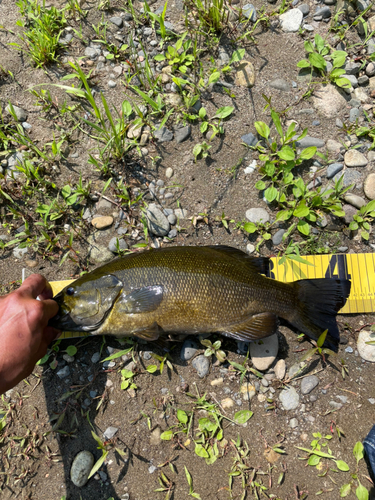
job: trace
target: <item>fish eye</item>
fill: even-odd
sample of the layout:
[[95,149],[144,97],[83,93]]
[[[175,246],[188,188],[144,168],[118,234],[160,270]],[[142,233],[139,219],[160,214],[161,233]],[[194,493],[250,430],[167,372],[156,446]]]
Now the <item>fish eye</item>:
[[74,291],[75,292],[73,287],[69,287],[66,291],[67,295],[71,296],[74,295]]

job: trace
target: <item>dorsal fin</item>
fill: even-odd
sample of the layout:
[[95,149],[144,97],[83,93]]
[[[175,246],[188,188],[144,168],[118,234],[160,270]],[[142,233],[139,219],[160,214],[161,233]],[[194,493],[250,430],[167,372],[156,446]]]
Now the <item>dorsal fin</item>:
[[266,257],[256,257],[250,256],[241,250],[233,247],[222,245],[210,245],[209,247],[216,250],[237,260],[240,261],[249,267],[255,272],[267,275],[269,270],[269,265],[270,259]]

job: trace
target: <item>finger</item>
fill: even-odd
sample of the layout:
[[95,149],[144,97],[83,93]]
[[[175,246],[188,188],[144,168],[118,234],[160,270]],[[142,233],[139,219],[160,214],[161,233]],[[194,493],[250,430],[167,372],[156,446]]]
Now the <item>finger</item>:
[[47,321],[53,317],[57,314],[59,310],[59,306],[56,301],[52,299],[47,299],[49,300],[44,300],[42,301],[43,307],[43,319]]
[[23,295],[31,297],[35,299],[41,294],[42,294],[47,286],[48,282],[42,275],[38,274],[33,274],[27,278],[23,283],[19,289],[19,293],[23,294]]
[[39,299],[42,300],[52,299],[53,295],[53,291],[51,286],[49,282],[47,281],[46,280],[46,285],[44,289],[38,296]]
[[49,326],[45,328],[43,332],[43,338],[44,342],[48,345],[59,337],[62,333],[61,331],[55,328]]

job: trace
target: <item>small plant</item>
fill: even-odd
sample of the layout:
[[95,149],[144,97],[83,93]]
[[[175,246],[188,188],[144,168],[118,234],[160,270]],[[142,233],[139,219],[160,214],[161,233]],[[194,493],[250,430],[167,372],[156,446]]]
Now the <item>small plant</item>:
[[193,485],[193,480],[191,475],[185,465],[184,468],[186,477],[189,487],[189,496],[191,496],[196,499],[201,500],[201,496],[198,493],[194,492]]
[[195,145],[193,149],[193,153],[195,158],[195,163],[199,157],[204,158],[205,158],[209,156],[209,151],[212,146],[210,145],[205,141],[202,142]]
[[370,229],[370,225],[375,217],[375,199],[366,205],[359,209],[357,213],[353,217],[353,221],[349,224],[349,228],[353,231],[359,230],[362,238],[367,241],[369,240]]
[[154,57],[154,60],[159,62],[167,60],[169,65],[170,65],[173,73],[177,70],[184,75],[187,72],[189,67],[193,65],[194,59],[193,54],[189,53],[191,51],[192,43],[191,39],[184,41],[188,33],[186,31],[178,40],[174,46],[168,46],[165,55],[161,54]]
[[202,341],[201,339],[201,344],[207,348],[204,354],[206,357],[215,356],[219,362],[220,363],[221,363],[225,362],[226,358],[226,354],[225,353],[221,348],[221,341],[217,341],[212,344],[210,340],[208,339],[203,339]]
[[[317,467],[320,471],[322,468],[320,465],[321,459],[324,458],[329,459],[334,461],[338,470],[345,472],[349,471],[349,467],[347,463],[342,460],[338,460],[333,454],[329,447],[328,442],[332,439],[332,435],[329,434],[323,437],[321,433],[317,432],[313,434],[314,440],[310,442],[311,449],[309,449],[297,446],[295,447],[298,449],[308,453],[308,457],[306,459],[308,465]],[[327,452],[322,451],[322,448],[326,448]]]
[[218,109],[214,116],[211,118],[207,118],[207,113],[204,107],[200,109],[198,114],[202,122],[200,126],[200,130],[202,134],[207,132],[208,128],[211,127],[212,133],[209,140],[212,141],[217,134],[223,134],[224,130],[223,126],[221,125],[222,121],[229,117],[234,111],[234,107],[230,106],[226,106]]
[[325,355],[336,355],[333,351],[327,348],[323,348],[324,343],[326,339],[327,333],[328,335],[328,330],[326,330],[318,337],[317,341],[313,340],[310,341],[314,344],[315,344],[315,348],[309,349],[301,359],[300,362],[304,361],[310,358],[315,354],[319,355],[322,359],[323,363],[326,363]]
[[109,440],[104,442],[96,435],[94,431],[91,432],[93,438],[94,438],[98,445],[97,449],[102,450],[102,455],[97,461],[92,468],[88,477],[92,477],[100,468],[102,466],[110,451],[113,449],[122,457],[126,455],[124,451],[115,445],[116,439],[117,438],[113,438]]

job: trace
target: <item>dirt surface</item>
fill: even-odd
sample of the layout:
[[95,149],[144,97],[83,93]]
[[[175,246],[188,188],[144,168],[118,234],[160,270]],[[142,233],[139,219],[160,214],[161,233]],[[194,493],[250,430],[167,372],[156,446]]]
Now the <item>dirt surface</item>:
[[[104,369],[102,359],[130,346],[112,337],[63,340],[50,352],[48,362],[36,368],[32,375],[3,397],[2,406],[7,424],[0,434],[0,495],[2,499],[110,500],[184,499],[196,493],[201,500],[239,498],[303,499],[318,496],[328,499],[339,499],[342,485],[352,483],[348,498],[355,498],[359,480],[375,499],[373,479],[364,459],[358,466],[352,452],[355,443],[363,440],[375,422],[374,364],[360,358],[355,344],[360,331],[375,322],[373,314],[338,316],[341,338],[338,356],[331,356],[326,363],[316,353],[293,380],[272,378],[267,388],[253,372],[247,371],[246,378],[240,382],[241,373],[227,362],[219,366],[211,356],[209,373],[201,380],[190,361],[180,359],[181,343],[134,343],[133,351]],[[312,107],[312,98],[304,98],[309,81],[299,78],[298,61],[305,57],[304,42],[317,33],[334,45],[334,31],[330,31],[331,23],[312,21],[315,3],[310,3],[310,14],[305,21],[314,25],[314,33],[283,33],[279,21],[280,3],[253,2],[258,14],[263,9],[270,14],[268,22],[259,23],[250,40],[233,41],[244,29],[235,23],[202,56],[206,68],[219,59],[219,46],[231,51],[238,46],[246,48],[245,59],[254,65],[255,85],[251,88],[235,85],[233,71],[224,77],[230,89],[217,84],[205,89],[199,98],[211,118],[221,106],[234,106],[233,114],[223,123],[225,131],[211,142],[210,157],[194,160],[193,147],[205,139],[195,123],[187,140],[181,143],[151,140],[110,165],[110,172],[103,175],[89,161],[91,155],[98,155],[98,141],[76,128],[67,138],[68,151],[46,164],[40,173],[58,187],[91,181],[90,194],[64,212],[55,224],[61,240],[51,248],[34,242],[23,257],[16,258],[11,244],[0,253],[0,284],[3,295],[19,285],[23,268],[27,275],[37,271],[50,280],[66,280],[99,265],[89,252],[92,216],[112,216],[116,223],[95,236],[103,248],[117,233],[117,228],[126,228],[126,245],[229,245],[245,251],[248,244],[257,245],[259,233],[248,234],[241,229],[248,208],[264,207],[275,221],[275,208],[267,204],[254,184],[262,177],[257,170],[247,175],[243,169],[259,158],[259,153],[244,146],[241,136],[255,131],[254,121],[272,123],[263,95],[269,96],[283,121],[293,119],[313,137],[345,142],[354,130],[336,127],[337,117],[349,126],[350,95],[342,92],[348,105],[330,119]],[[79,101],[52,84],[71,85],[72,81],[60,79],[73,72],[67,61],[78,61],[86,76],[93,69],[91,84],[98,94],[103,91],[110,107],[120,109],[125,97],[140,103],[123,74],[116,78],[108,60],[98,70],[98,62],[84,56],[86,46],[97,38],[92,26],[130,11],[130,7],[120,2],[103,2],[104,8],[99,10],[99,2],[80,2],[86,17],[68,19],[64,36],[75,33],[70,43],[59,51],[59,64],[35,69],[26,53],[13,47],[23,29],[15,23],[23,17],[12,0],[0,0],[0,101],[3,111],[9,102],[27,111],[28,136],[39,148],[73,128],[76,122],[61,111],[64,101],[71,106]],[[21,212],[13,213],[2,198],[0,233],[7,242],[17,237],[17,231],[26,221],[36,235],[36,204],[51,200],[36,181],[30,182],[40,192],[24,196],[22,178],[11,179],[1,175],[2,189],[16,199]],[[187,216],[178,220],[176,235],[168,240],[144,233],[142,204],[137,202],[131,209],[114,188],[122,177],[133,199],[141,192],[143,204],[158,203],[164,208],[187,210]],[[350,253],[373,252],[373,247],[349,230],[342,218],[328,215],[325,229],[317,228],[317,240],[303,248],[304,253],[335,252],[342,246]],[[90,451],[97,462],[102,453],[91,432],[100,437],[108,454],[99,471],[80,489],[69,478],[74,457],[82,450]],[[283,323],[278,332],[279,348],[277,359],[284,359],[289,370],[313,345]],[[224,439],[206,435],[204,442],[218,447],[218,459],[210,465],[194,451],[199,435],[199,418],[219,418]],[[317,467],[306,464],[307,453],[296,447],[310,448],[314,433],[322,434],[322,450],[347,463],[350,471],[338,471],[334,461],[323,458]],[[126,30],[108,22],[107,40],[114,40],[116,34],[140,36],[147,23],[135,25],[130,15]],[[222,347],[231,362],[252,366],[235,341],[222,338]],[[183,4],[178,1],[168,6],[166,18],[180,34],[184,31]],[[300,398],[296,409],[284,410],[279,398],[282,389],[294,386]],[[346,44],[364,44],[347,51],[352,59],[367,49],[354,27],[346,33]],[[260,246],[259,255],[270,256],[285,252],[287,241],[274,246],[271,239]],[[29,89],[48,89],[56,106],[45,109]],[[303,377],[316,373],[320,383],[310,394],[300,394]],[[363,180],[374,168],[374,159],[361,169],[361,179],[350,192],[363,197]],[[134,389],[121,390],[122,368],[133,371]],[[177,410],[184,410],[192,419],[187,434],[178,425]],[[184,124],[182,112],[176,111],[165,124],[171,130]],[[172,197],[151,193],[150,184],[161,180]],[[248,402],[240,388],[247,381],[256,386],[256,395]],[[249,409],[254,415],[244,424],[234,424],[235,413]],[[298,173],[306,182],[314,177],[310,162],[299,167]],[[276,78],[288,82],[290,90],[282,91],[269,86]],[[109,426],[118,429],[113,438],[106,441],[102,434]],[[327,154],[326,162],[340,161],[339,154],[322,148]],[[162,440],[159,435],[172,427],[175,434],[171,440]],[[170,364],[160,373],[160,361],[168,352]],[[76,228],[72,251],[68,243],[70,227]],[[17,147],[32,159],[36,150]],[[66,356],[69,345],[78,348],[73,357]],[[114,179],[102,198],[101,194],[109,177]],[[289,225],[279,223],[272,228],[272,234]],[[303,237],[295,231],[291,240],[302,243]],[[189,471],[194,485],[189,489],[185,468]],[[56,374],[66,367],[69,374],[62,378]],[[76,112],[80,116],[89,111],[85,105]],[[149,374],[147,366],[156,364],[158,370]],[[53,5],[60,9],[68,3],[55,1]],[[92,214],[84,220],[83,213],[88,207]],[[115,88],[108,88],[108,80],[116,80]],[[165,176],[168,168],[174,169],[172,178]],[[136,2],[134,6],[138,14],[143,4]],[[374,6],[364,17],[375,16]],[[195,357],[205,352],[199,344]],[[152,7],[152,11],[162,5],[158,0]],[[4,112],[5,123],[13,120]],[[70,257],[59,265],[67,251]],[[161,121],[151,117],[150,125]]]

